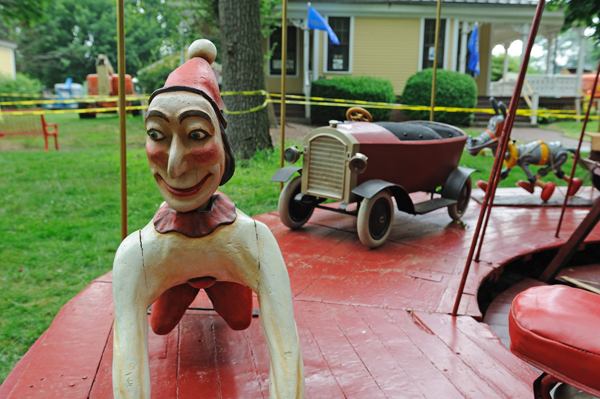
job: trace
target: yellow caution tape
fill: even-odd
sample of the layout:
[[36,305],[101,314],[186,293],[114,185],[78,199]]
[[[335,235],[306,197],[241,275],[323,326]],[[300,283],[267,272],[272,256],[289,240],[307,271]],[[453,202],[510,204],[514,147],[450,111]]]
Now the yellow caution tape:
[[[50,110],[14,110],[8,111],[2,110],[0,113],[2,115],[43,115],[56,114],[79,113],[101,113],[114,112],[120,109],[117,107],[108,107],[104,108],[96,108],[74,109]],[[126,111],[134,110],[138,110],[147,109],[147,106],[130,106],[126,107]]]
[[[0,102],[0,106],[5,106],[10,105],[14,106],[21,105],[40,105],[51,104],[84,103],[107,102],[118,102],[119,97],[114,96],[106,97],[90,96],[85,97],[75,98],[68,99],[52,100],[37,100],[15,101],[8,101]],[[149,96],[145,95],[131,95],[126,97],[126,101],[134,101],[147,100]]]
[[264,109],[268,104],[271,100],[270,98],[270,94],[264,90],[257,90],[255,91],[226,91],[221,93],[221,96],[240,95],[262,95],[267,97],[264,102],[260,105],[247,110],[232,111],[225,109],[222,111],[227,114],[234,115],[246,114],[258,111]]
[[39,94],[30,94],[10,93],[0,93],[0,96],[7,97],[25,97],[32,98],[47,97],[51,97]]
[[264,90],[256,90],[254,91],[228,91],[220,92],[221,96],[242,95],[262,95],[269,96],[269,93]]
[[235,115],[244,114],[255,112],[265,108],[270,101],[269,99],[266,99],[264,103],[256,107],[250,108],[252,109],[237,111],[230,111],[226,109],[223,110],[224,113],[229,114]]
[[[420,106],[358,100],[351,100],[320,97],[309,97],[286,94],[286,103],[291,104],[345,107],[358,106],[368,107],[366,108],[409,110],[418,111],[429,111],[431,106]],[[114,96],[110,97],[83,96],[70,99],[52,100],[37,100],[0,102],[0,106],[15,105],[36,105],[66,103],[82,103],[117,102],[119,98]],[[260,95],[267,97],[263,104],[246,110],[233,111],[223,110],[224,113],[235,115],[251,113],[264,109],[270,103],[281,103],[281,99],[274,99],[270,97],[277,97],[281,98],[281,94],[268,92],[264,90],[256,90],[252,91],[227,91],[221,92],[221,96]],[[542,110],[534,111],[526,109],[517,110],[517,115],[526,116],[553,117],[561,119],[583,119],[582,115],[576,117],[574,110]],[[116,107],[109,108],[77,109],[26,111],[4,111],[3,114],[41,114],[62,113],[109,112],[116,111]],[[436,106],[433,111],[440,112],[450,112],[481,113],[496,114],[492,108],[476,108],[442,107]],[[147,100],[149,95],[141,95],[127,96],[125,101],[134,101]],[[0,96],[25,97],[42,97],[42,95],[31,95],[12,93],[0,93]],[[146,109],[147,106],[130,107],[126,110],[141,109]],[[589,119],[598,120],[599,116],[590,116]]]

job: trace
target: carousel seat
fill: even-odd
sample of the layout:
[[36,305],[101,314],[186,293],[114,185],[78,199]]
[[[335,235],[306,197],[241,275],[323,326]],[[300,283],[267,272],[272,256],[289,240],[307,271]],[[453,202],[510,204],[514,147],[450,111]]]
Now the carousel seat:
[[584,290],[557,285],[533,287],[519,294],[513,301],[509,318],[510,348],[513,353],[527,362],[559,380],[596,396],[600,396],[600,341],[597,336],[600,329],[600,296]]

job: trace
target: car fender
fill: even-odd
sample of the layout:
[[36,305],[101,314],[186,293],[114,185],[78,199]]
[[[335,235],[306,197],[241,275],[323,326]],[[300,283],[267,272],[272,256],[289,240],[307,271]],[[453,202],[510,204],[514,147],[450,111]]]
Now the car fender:
[[364,198],[371,198],[382,190],[388,188],[396,200],[397,206],[399,210],[411,214],[415,214],[414,205],[407,191],[401,186],[381,180],[375,179],[364,182],[352,190],[353,193]]
[[280,169],[271,177],[270,181],[273,182],[286,182],[297,172],[301,173],[302,167],[299,167],[287,166]]
[[471,174],[477,170],[469,168],[458,166],[450,175],[447,179],[445,184],[443,187],[441,194],[443,198],[458,200],[461,190],[464,184]]

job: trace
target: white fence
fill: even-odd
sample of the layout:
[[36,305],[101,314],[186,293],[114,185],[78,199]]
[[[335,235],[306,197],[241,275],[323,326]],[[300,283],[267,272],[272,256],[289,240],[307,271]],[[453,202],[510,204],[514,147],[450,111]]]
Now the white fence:
[[[527,75],[525,79],[525,84],[521,94],[525,99],[528,105],[533,112],[538,110],[539,97],[575,97],[577,116],[579,114],[581,103],[580,97],[581,97],[577,76],[571,75],[562,75]],[[490,87],[490,95],[499,97],[504,96],[512,96],[514,92],[516,81],[508,81],[506,82],[491,82]],[[531,117],[531,123],[536,125],[537,119],[534,113]]]
[[[579,90],[577,76],[573,75],[527,75],[526,80],[537,95],[541,97],[579,97]],[[495,96],[512,96],[515,88],[516,81],[510,81],[506,82],[491,82],[490,87],[490,95]]]

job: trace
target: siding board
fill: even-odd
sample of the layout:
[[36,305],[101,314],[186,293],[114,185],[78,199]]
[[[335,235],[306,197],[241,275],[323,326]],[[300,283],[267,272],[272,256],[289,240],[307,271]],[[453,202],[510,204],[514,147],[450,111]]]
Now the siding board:
[[357,18],[355,19],[353,68],[353,76],[374,76],[390,79],[397,95],[401,94],[405,84],[409,77],[417,72],[417,64],[414,60],[418,58],[419,50],[419,42],[418,35],[421,19],[378,18]]

